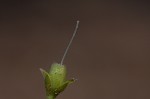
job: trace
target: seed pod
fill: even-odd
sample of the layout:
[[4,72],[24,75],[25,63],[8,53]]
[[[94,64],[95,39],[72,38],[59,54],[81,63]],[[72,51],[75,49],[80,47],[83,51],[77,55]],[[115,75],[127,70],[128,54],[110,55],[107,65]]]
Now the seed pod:
[[63,65],[57,64],[59,63],[56,63],[52,64],[49,74],[51,75],[51,82],[52,88],[56,89],[57,88],[65,81],[66,77],[66,67]]
[[68,45],[65,51],[61,61],[60,64],[56,63],[52,64],[51,68],[49,72],[44,71],[46,70],[40,69],[43,75],[45,84],[46,92],[48,99],[55,99],[55,98],[60,92],[64,91],[66,87],[70,84],[75,81],[74,79],[68,80],[66,80],[66,68],[63,64],[65,58],[69,48],[74,38],[78,28],[79,22],[78,20],[74,31],[74,32]]
[[68,80],[66,80],[66,67],[63,65],[57,64],[59,63],[56,63],[52,64],[52,65],[49,73],[48,74],[45,70],[41,69],[40,69],[43,75],[45,83],[46,92],[47,96],[51,97],[55,97],[61,92],[70,84],[75,81],[74,79]]

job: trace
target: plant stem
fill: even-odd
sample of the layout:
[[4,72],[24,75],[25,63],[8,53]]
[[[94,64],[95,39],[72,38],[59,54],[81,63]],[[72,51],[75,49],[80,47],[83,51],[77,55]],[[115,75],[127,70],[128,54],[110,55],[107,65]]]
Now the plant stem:
[[47,99],[55,99],[55,96],[54,95],[51,95],[47,96]]

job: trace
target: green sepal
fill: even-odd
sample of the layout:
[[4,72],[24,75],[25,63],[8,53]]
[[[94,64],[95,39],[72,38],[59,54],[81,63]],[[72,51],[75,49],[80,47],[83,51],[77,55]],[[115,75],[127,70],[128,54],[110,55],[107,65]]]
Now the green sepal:
[[66,89],[67,86],[75,81],[74,77],[73,79],[68,80],[66,81],[54,91],[56,92],[54,93],[58,94]]
[[40,70],[44,78],[48,75],[50,74],[48,73],[47,73],[44,69],[40,68]]
[[41,69],[39,70],[41,71],[44,78],[45,88],[46,90],[46,94],[49,95],[52,93],[51,84],[51,78],[50,74],[48,74],[45,70]]

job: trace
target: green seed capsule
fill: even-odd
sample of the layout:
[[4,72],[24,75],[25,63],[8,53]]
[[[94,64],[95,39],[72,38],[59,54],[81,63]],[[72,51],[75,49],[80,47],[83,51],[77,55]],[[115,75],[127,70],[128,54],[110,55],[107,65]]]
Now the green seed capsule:
[[66,67],[63,65],[57,64],[59,63],[56,63],[52,64],[49,74],[51,75],[51,82],[52,88],[55,88],[53,89],[60,87],[58,86],[62,86],[60,85],[65,81],[66,77]]
[[49,73],[42,69],[40,69],[43,75],[45,82],[46,93],[48,97],[55,97],[61,92],[70,84],[75,81],[74,79],[68,80],[66,80],[66,67],[63,65],[57,64],[59,63],[56,63],[52,64],[52,65]]
[[40,69],[43,75],[45,84],[46,94],[48,98],[49,99],[55,99],[56,96],[60,93],[65,90],[66,87],[70,84],[75,81],[74,79],[68,80],[66,80],[66,68],[63,64],[63,62],[70,46],[77,31],[78,26],[79,22],[78,20],[77,23],[75,30],[71,39],[67,47],[63,56],[60,64],[56,63],[52,64],[51,68],[49,72],[44,71],[46,70]]

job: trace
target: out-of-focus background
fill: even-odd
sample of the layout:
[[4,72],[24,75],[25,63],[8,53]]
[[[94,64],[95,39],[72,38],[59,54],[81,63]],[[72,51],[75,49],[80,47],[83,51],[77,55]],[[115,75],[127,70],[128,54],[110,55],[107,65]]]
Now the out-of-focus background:
[[0,99],[46,99],[44,85],[42,76],[39,70],[41,68],[48,70],[53,62],[60,62],[61,58],[73,32],[77,20],[80,20],[79,30],[75,38],[67,56],[64,62],[66,64],[68,71],[68,79],[73,77],[78,79],[75,83],[69,86],[57,99],[150,99],[150,6],[148,1],[120,1],[113,0],[103,1],[78,0],[70,1],[35,0],[9,0],[5,1],[3,0],[0,4]]

